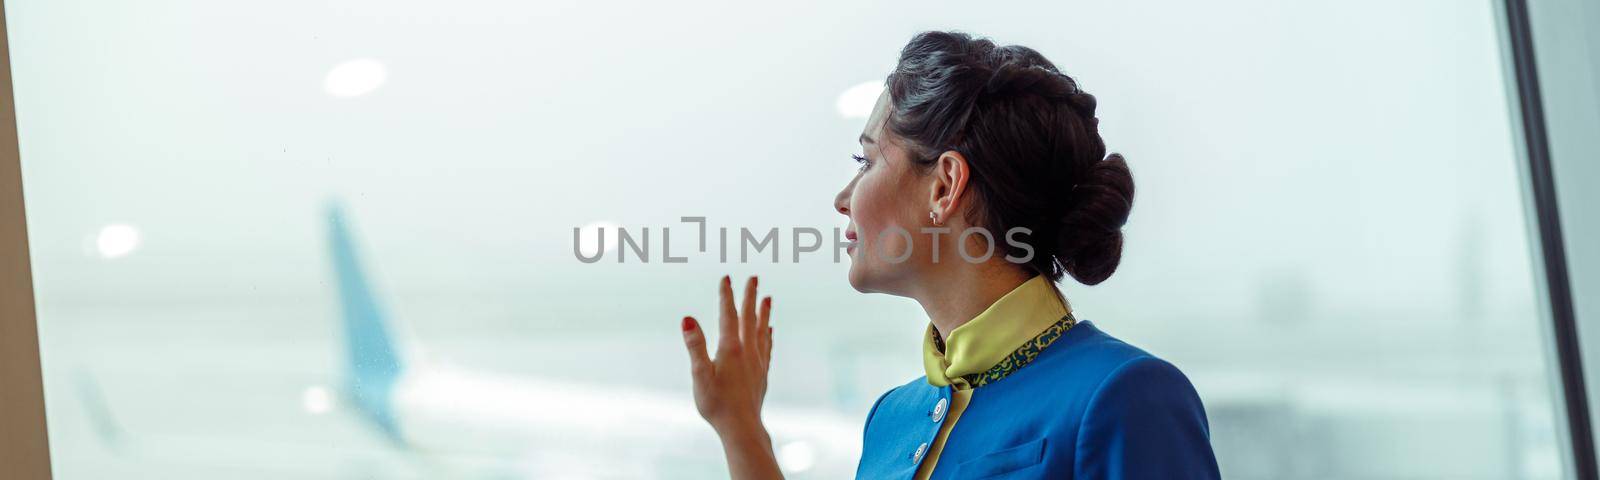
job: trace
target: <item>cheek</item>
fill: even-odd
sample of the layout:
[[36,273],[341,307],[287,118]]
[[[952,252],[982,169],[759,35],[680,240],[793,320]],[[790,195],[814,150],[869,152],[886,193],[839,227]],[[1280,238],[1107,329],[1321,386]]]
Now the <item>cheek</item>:
[[906,248],[906,238],[895,230],[896,225],[915,234],[916,223],[908,223],[902,216],[907,207],[901,203],[905,200],[901,186],[897,185],[886,175],[880,175],[876,178],[863,178],[852,195],[852,221],[856,224],[858,237],[871,248],[884,250],[885,254],[894,255]]
[[856,224],[859,237],[865,240],[874,239],[877,234],[887,227],[891,218],[889,214],[893,207],[891,203],[892,199],[888,194],[890,189],[874,176],[864,176],[857,184],[851,198],[852,221]]

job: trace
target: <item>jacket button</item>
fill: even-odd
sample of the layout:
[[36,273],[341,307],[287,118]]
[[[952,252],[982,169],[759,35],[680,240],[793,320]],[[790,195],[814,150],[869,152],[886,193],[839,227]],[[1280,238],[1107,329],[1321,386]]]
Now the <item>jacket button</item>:
[[933,422],[938,423],[943,419],[946,409],[947,403],[947,399],[941,398],[934,406],[930,414],[930,418]]
[[911,456],[912,463],[918,463],[926,452],[929,446],[928,442],[924,442],[916,449]]

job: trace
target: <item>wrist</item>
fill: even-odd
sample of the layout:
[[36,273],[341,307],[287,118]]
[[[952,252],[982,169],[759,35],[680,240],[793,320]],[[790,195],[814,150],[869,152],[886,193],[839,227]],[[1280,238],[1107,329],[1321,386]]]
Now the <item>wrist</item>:
[[731,422],[717,430],[717,437],[721,437],[724,448],[734,448],[734,446],[743,446],[747,448],[751,446],[758,446],[758,450],[764,450],[769,451],[773,450],[773,438],[770,434],[766,434],[766,428],[758,418],[753,421],[745,421]]
[[730,423],[717,430],[728,462],[731,478],[741,480],[769,480],[782,478],[771,443],[771,437],[758,418],[750,421]]
[[716,428],[717,433],[722,440],[724,444],[757,445],[771,445],[770,436],[761,421],[757,419],[744,419],[728,422]]

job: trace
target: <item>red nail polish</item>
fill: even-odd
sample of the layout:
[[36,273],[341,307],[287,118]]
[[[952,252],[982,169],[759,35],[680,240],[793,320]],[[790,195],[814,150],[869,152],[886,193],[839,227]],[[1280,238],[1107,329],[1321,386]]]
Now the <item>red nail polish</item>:
[[694,327],[694,320],[690,317],[684,317],[682,321],[682,330],[685,332],[692,330]]

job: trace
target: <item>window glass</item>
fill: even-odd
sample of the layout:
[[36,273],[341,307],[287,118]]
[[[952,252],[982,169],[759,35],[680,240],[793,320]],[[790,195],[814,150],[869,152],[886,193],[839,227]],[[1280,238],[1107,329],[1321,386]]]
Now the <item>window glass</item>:
[[[766,414],[780,461],[793,478],[842,478],[854,474],[864,416],[879,393],[921,375],[920,338],[927,318],[913,301],[854,292],[827,246],[844,222],[830,203],[850,177],[864,115],[904,42],[921,29],[955,28],[1038,49],[1099,99],[1099,123],[1109,148],[1128,156],[1138,191],[1120,272],[1099,286],[1063,285],[1079,317],[1175,363],[1191,377],[1206,404],[1214,447],[1227,478],[1559,478],[1563,470],[1520,188],[1492,2],[1227,2],[966,4],[811,2],[800,5],[677,2],[295,1],[270,2],[20,0],[7,2],[54,471],[58,478],[716,478],[725,470],[716,437],[694,412],[677,321],[686,313],[713,320],[719,276],[757,274],[774,299],[775,357]],[[627,243],[586,264],[574,250],[574,231],[626,233],[649,253],[644,263]],[[739,231],[778,232],[776,248],[739,260]],[[816,230],[824,248],[800,253],[794,234]]]

